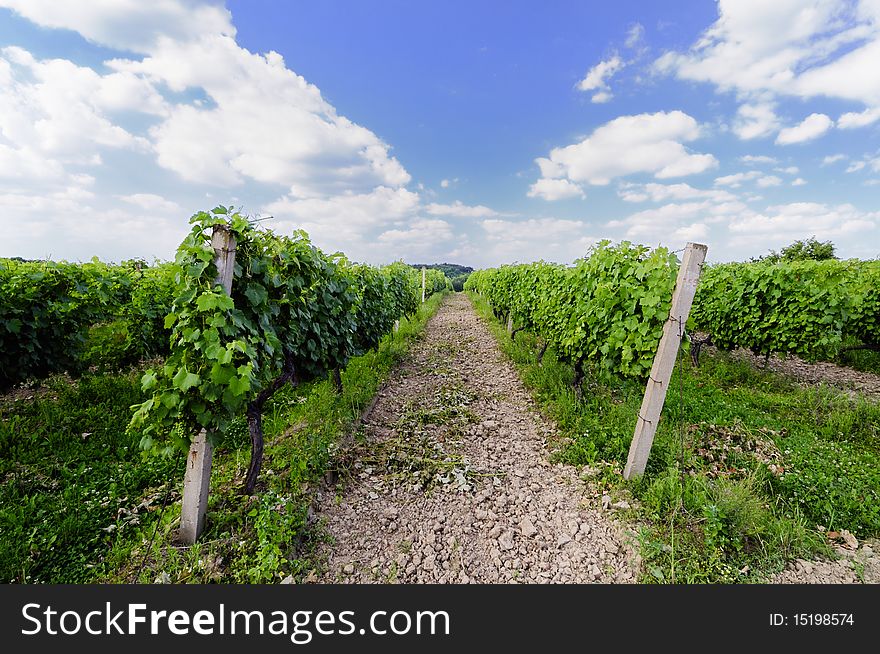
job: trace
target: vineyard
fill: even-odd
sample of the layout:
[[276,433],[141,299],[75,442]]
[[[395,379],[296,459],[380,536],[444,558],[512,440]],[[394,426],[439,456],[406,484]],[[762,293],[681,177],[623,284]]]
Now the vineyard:
[[[23,541],[4,540],[4,578],[22,580],[84,579],[82,569],[59,573],[71,553],[113,540],[100,537],[101,529],[115,536],[120,520],[111,530],[95,521],[112,519],[111,503],[128,501],[125,492],[141,492],[180,473],[179,457],[197,431],[206,428],[217,446],[227,434],[233,442],[243,422],[251,437],[252,453],[243,489],[253,493],[262,463],[263,405],[284,386],[302,392],[329,375],[338,405],[346,403],[378,381],[371,372],[345,393],[343,372],[355,359],[361,366],[402,321],[400,340],[411,337],[422,298],[446,292],[450,283],[440,271],[419,271],[400,262],[379,268],[350,263],[340,255],[324,255],[301,232],[287,238],[259,229],[238,213],[222,207],[192,216],[192,231],[180,246],[174,263],[146,266],[142,262],[73,264],[6,260],[0,263],[0,322],[3,346],[0,373],[3,389],[24,381],[23,391],[54,372],[83,376],[77,385],[56,377],[49,383],[53,399],[79,405],[61,420],[56,402],[41,399],[1,407],[0,458],[6,481],[0,517],[4,532],[27,535]],[[212,230],[219,227],[231,234],[236,244],[231,295],[218,286]],[[99,458],[111,454],[115,470],[100,470],[84,463],[95,453],[91,437],[102,423],[108,442],[98,445]],[[50,480],[32,473],[52,453],[64,453]],[[101,478],[96,488],[77,489],[82,474]],[[47,442],[27,442],[30,429],[47,432]],[[400,354],[393,344],[385,347],[385,368]],[[82,503],[90,525],[67,513]],[[133,364],[143,373],[101,374]],[[52,534],[40,533],[47,520],[58,530]],[[141,468],[139,450],[147,456]],[[99,501],[87,496],[106,493]]]
[[[627,243],[600,242],[570,266],[541,262],[473,271],[458,294],[441,270],[396,263],[376,268],[320,251],[303,231],[283,236],[264,229],[229,207],[196,214],[173,263],[64,263],[0,260],[0,440],[2,575],[4,581],[214,582],[337,581],[485,582],[532,581],[752,582],[766,580],[797,558],[828,557],[839,538],[875,538],[880,532],[880,410],[875,398],[825,385],[805,386],[741,358],[743,350],[764,358],[796,355],[806,362],[842,360],[851,352],[864,352],[867,371],[880,344],[880,261],[772,261],[703,265],[689,317],[670,331],[674,297],[681,279],[679,253]],[[622,473],[647,387],[659,383],[653,368],[661,341],[674,331],[677,356],[664,387],[665,403],[645,473],[625,480]],[[205,530],[192,548],[179,541],[187,500],[184,465],[206,455]],[[846,569],[857,576],[869,564],[859,559]],[[614,520],[636,526],[622,536]],[[557,568],[542,552],[558,550]]]

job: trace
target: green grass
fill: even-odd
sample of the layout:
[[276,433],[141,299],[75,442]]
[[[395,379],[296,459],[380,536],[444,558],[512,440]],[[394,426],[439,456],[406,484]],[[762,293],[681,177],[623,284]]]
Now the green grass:
[[248,497],[239,493],[250,456],[250,442],[245,418],[238,420],[215,451],[207,529],[196,546],[187,549],[173,543],[179,517],[184,456],[167,458],[146,455],[139,450],[140,433],[126,433],[132,405],[143,401],[138,372],[88,374],[76,381],[61,377],[52,379],[32,397],[0,398],[0,582],[50,583],[187,581],[192,582],[268,582],[290,574],[303,574],[312,564],[309,553],[322,536],[320,528],[308,519],[309,485],[322,477],[333,459],[337,442],[375,394],[381,382],[422,332],[427,319],[437,310],[442,296],[431,297],[412,320],[402,320],[399,333],[385,338],[378,350],[352,360],[342,375],[345,392],[339,396],[325,379],[277,393],[264,412],[265,458],[256,496]]
[[342,374],[344,393],[339,396],[328,379],[280,390],[267,405],[264,415],[265,454],[262,473],[255,496],[241,495],[241,487],[250,456],[250,442],[244,418],[238,422],[215,452],[207,525],[196,546],[184,549],[173,542],[179,517],[179,503],[172,504],[145,523],[136,537],[115,544],[103,562],[101,580],[113,582],[137,581],[149,584],[158,579],[170,582],[206,583],[211,582],[252,583],[276,582],[290,574],[299,579],[320,564],[315,557],[315,547],[325,539],[320,523],[308,517],[314,485],[337,464],[336,454],[340,438],[349,433],[352,425],[415,340],[423,338],[425,323],[437,311],[443,296],[438,294],[428,299],[411,320],[401,320],[399,333],[385,337],[378,350],[352,360]]
[[596,467],[599,482],[619,494],[631,494],[638,502],[633,517],[646,523],[639,536],[644,563],[643,582],[758,582],[794,557],[829,552],[817,527],[849,530],[861,537],[879,535],[880,525],[880,404],[862,399],[852,399],[834,389],[802,387],[791,380],[721,354],[703,357],[697,370],[684,355],[676,367],[645,476],[628,484],[619,474],[625,462],[645,386],[638,382],[593,378],[588,370],[581,401],[573,394],[573,367],[558,361],[550,348],[539,366],[536,362],[536,339],[521,331],[513,343],[482,298],[472,295],[474,303],[548,415],[556,421],[565,437],[554,456],[565,463]]
[[92,580],[96,574],[95,565],[102,553],[137,530],[139,522],[158,499],[161,484],[182,474],[182,462],[156,458],[142,458],[138,437],[125,432],[131,404],[142,401],[138,373],[122,375],[88,375],[75,382],[60,377],[47,381],[48,392],[33,399],[3,400],[0,409],[0,578],[4,582],[30,582],[77,583]]
[[[843,352],[840,354],[836,363],[851,367],[857,370],[880,375],[880,351],[864,349],[856,349]],[[848,339],[843,344],[844,347],[861,345],[857,339]]]

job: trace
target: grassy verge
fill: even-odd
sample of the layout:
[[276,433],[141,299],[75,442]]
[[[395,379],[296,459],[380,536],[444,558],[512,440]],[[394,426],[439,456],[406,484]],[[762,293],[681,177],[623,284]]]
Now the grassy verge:
[[17,399],[0,399],[0,579],[4,582],[82,583],[91,580],[96,573],[95,564],[110,547],[134,534],[147,511],[155,506],[167,480],[181,477],[184,462],[142,457],[138,437],[125,433],[131,404],[142,401],[138,371],[123,374],[86,375],[76,382],[59,376],[47,381],[45,386],[30,397],[20,392]]
[[156,511],[133,538],[117,542],[104,559],[99,580],[112,582],[231,583],[274,583],[291,574],[298,581],[315,567],[314,548],[324,537],[319,524],[310,517],[311,489],[326,473],[336,451],[337,444],[378,391],[380,385],[416,339],[422,338],[427,320],[436,312],[444,296],[437,294],[428,299],[411,320],[401,320],[399,333],[385,337],[378,350],[352,360],[342,375],[344,392],[339,396],[327,379],[279,391],[265,409],[264,424],[266,447],[261,479],[255,496],[243,496],[240,491],[250,455],[250,443],[244,418],[235,426],[215,452],[207,528],[194,547],[182,547],[173,542],[179,518],[179,501]]
[[536,339],[520,331],[514,343],[481,297],[472,296],[476,307],[549,416],[555,420],[565,438],[555,455],[564,462],[585,466],[599,484],[614,495],[631,495],[635,500],[629,515],[640,526],[644,582],[715,583],[745,583],[764,580],[791,558],[829,552],[818,526],[833,530],[847,529],[862,537],[880,534],[880,404],[849,398],[829,388],[806,388],[774,373],[762,371],[722,354],[705,358],[696,370],[685,356],[676,368],[645,476],[632,483],[623,482],[621,475],[644,390],[642,383],[587,377],[582,401],[572,391],[572,366],[560,363],[549,349],[540,365],[536,363]]
[[42,389],[0,399],[0,582],[56,583],[185,581],[268,582],[289,574],[301,574],[310,566],[309,549],[320,533],[309,519],[309,487],[324,474],[338,440],[375,394],[381,382],[423,331],[426,321],[437,309],[443,297],[434,295],[411,320],[402,320],[399,333],[385,338],[378,350],[352,360],[343,375],[344,393],[338,396],[329,382],[319,381],[279,392],[266,409],[264,424],[267,448],[258,494],[250,498],[239,493],[251,451],[245,419],[238,422],[215,452],[207,530],[195,548],[178,547],[173,541],[177,526],[184,457],[165,458],[145,455],[139,449],[139,434],[125,433],[131,405],[143,401],[139,369],[124,373],[91,373],[74,382],[61,376],[47,381]]

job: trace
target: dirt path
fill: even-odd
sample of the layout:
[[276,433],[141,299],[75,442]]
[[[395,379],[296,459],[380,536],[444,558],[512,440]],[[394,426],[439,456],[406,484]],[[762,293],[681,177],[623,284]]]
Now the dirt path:
[[409,356],[380,395],[361,435],[337,456],[350,466],[337,485],[318,492],[317,513],[334,541],[324,546],[326,565],[319,581],[363,583],[499,583],[634,582],[638,561],[621,528],[614,525],[596,502],[588,498],[574,468],[549,463],[546,443],[554,428],[538,414],[518,375],[463,293],[448,297],[427,326],[424,340],[414,345]]

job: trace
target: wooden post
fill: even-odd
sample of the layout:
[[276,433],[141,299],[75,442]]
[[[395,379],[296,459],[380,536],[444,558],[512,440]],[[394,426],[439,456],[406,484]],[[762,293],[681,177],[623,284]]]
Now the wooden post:
[[654,360],[639,413],[623,476],[627,480],[644,473],[671,378],[684,329],[694,299],[702,265],[707,253],[707,245],[688,243],[685,249],[675,285],[669,317],[664,325],[663,332]]
[[512,314],[509,314],[508,317],[507,326],[507,330],[508,334],[512,334],[513,330],[513,321]]
[[[191,442],[185,473],[179,535],[181,542],[190,545],[194,544],[205,526],[212,462],[212,447],[205,429],[202,429]],[[215,226],[212,235],[212,243],[215,253],[215,262],[217,269],[216,283],[222,285],[227,294],[231,295],[235,256],[235,238],[226,226]]]
[[400,325],[400,321],[398,318],[394,323],[393,329],[393,333],[398,333],[399,331]]
[[426,302],[425,301],[426,291],[426,268],[422,266],[422,303]]

